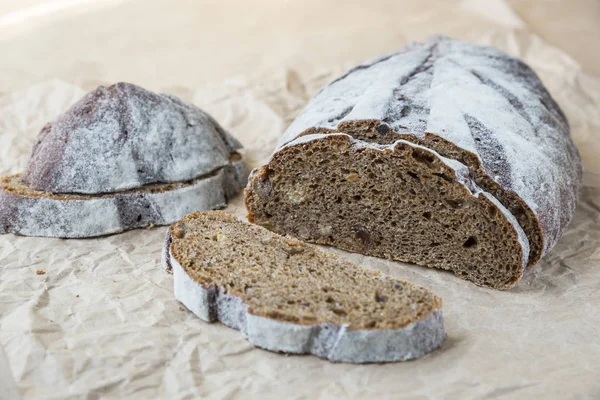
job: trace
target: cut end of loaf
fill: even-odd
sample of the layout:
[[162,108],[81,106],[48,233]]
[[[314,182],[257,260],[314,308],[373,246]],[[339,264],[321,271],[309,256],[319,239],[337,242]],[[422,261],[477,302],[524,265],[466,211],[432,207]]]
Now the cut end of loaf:
[[526,240],[519,236],[520,228],[503,206],[478,188],[468,175],[459,177],[452,165],[462,166],[456,161],[444,159],[431,150],[403,141],[386,146],[356,140],[345,134],[329,134],[302,137],[278,150],[268,164],[255,172],[245,193],[249,220],[279,233],[292,235],[303,240],[335,246],[349,251],[449,270],[462,278],[483,286],[504,289],[512,287],[520,280],[527,257]]
[[[544,234],[538,218],[532,208],[519,195],[512,191],[504,188],[487,174],[477,154],[461,148],[455,144],[436,133],[426,132],[421,136],[410,133],[399,133],[393,130],[386,122],[376,120],[356,120],[340,122],[336,129],[308,129],[298,136],[303,136],[312,134],[321,131],[334,134],[342,132],[358,140],[379,145],[391,145],[401,139],[430,149],[443,156],[460,162],[469,168],[471,177],[476,184],[494,197],[514,216],[525,233],[529,243],[529,253],[527,266],[532,266],[538,263],[544,250]],[[503,172],[509,174],[508,170]]]

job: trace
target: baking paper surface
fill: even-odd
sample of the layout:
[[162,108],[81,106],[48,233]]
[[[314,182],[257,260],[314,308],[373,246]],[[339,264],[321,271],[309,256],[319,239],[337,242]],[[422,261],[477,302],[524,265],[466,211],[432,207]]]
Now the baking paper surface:
[[[0,398],[170,398],[371,398],[600,398],[600,78],[584,74],[575,60],[535,35],[504,2],[450,1],[428,6],[416,1],[380,3],[366,9],[350,1],[345,9],[329,2],[277,5],[269,1],[237,14],[219,3],[187,4],[169,8],[152,0],[138,19],[136,3],[111,1],[110,7],[85,14],[84,9],[53,24],[43,22],[34,32],[0,43],[0,53],[12,49],[17,59],[28,50],[34,63],[22,63],[18,74],[15,60],[9,59],[0,79],[7,90],[0,93],[0,174],[21,172],[39,128],[97,85],[126,80],[180,96],[209,112],[243,143],[250,168],[265,163],[284,129],[319,88],[355,63],[437,32],[484,44],[491,44],[522,58],[535,69],[567,115],[585,164],[585,185],[575,217],[556,247],[512,290],[502,292],[478,287],[446,272],[329,249],[347,259],[429,288],[443,298],[447,338],[442,348],[417,361],[380,365],[333,364],[313,356],[281,355],[254,348],[239,332],[218,324],[203,323],[174,299],[172,278],[159,267],[165,227],[137,230],[102,238],[82,240],[45,239],[0,235]],[[132,36],[123,36],[122,43],[96,41],[97,51],[83,54],[72,30],[87,25],[88,42],[112,25],[120,32],[126,19]],[[192,35],[214,35],[204,43],[230,43],[221,56],[194,51]],[[218,24],[183,24],[190,14],[205,22],[228,11],[231,15],[231,30],[218,31]],[[50,32],[66,43],[59,54],[43,58],[43,41]],[[246,216],[240,196],[226,209],[240,217]],[[272,26],[268,38],[258,22],[264,14]],[[116,61],[130,54],[140,62],[120,64]],[[165,22],[156,27],[143,23],[150,16]],[[194,65],[177,61],[177,55],[195,60]],[[365,19],[362,26],[351,21]]]

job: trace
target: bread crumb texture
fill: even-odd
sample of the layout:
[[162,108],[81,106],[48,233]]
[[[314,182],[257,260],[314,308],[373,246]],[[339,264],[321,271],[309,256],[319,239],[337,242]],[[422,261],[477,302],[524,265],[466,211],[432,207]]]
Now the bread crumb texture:
[[215,211],[189,215],[169,228],[171,235],[170,253],[192,279],[204,288],[217,287],[237,297],[247,304],[249,313],[280,321],[306,325],[325,323],[344,324],[350,329],[389,329],[402,328],[413,322],[424,319],[441,306],[441,299],[429,291],[410,283],[382,275],[379,271],[365,269],[343,260],[336,256],[293,238],[280,236],[259,226],[245,223],[224,212]]

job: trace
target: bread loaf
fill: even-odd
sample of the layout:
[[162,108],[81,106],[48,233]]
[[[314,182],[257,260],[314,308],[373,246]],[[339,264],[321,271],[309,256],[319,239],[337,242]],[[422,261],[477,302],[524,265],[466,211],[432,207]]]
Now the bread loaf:
[[34,145],[24,173],[2,178],[0,182],[0,233],[15,233],[24,235],[75,238],[105,235],[130,229],[173,223],[190,212],[224,207],[229,199],[242,189],[247,179],[247,168],[237,150],[242,146],[207,114],[195,107],[169,95],[157,94],[128,83],[119,83],[108,87],[101,86],[85,96],[62,115],[42,129]]
[[534,72],[524,63],[493,48],[478,46],[443,37],[435,37],[424,43],[410,44],[397,53],[379,58],[354,68],[321,90],[285,132],[270,161],[252,174],[245,194],[249,220],[279,232],[361,253],[451,270],[460,276],[481,285],[503,288],[513,287],[521,277],[523,266],[535,264],[556,242],[572,217],[581,185],[582,167],[578,152],[571,138],[567,119]]
[[427,290],[403,281],[383,276],[377,271],[364,269],[295,239],[279,236],[259,226],[244,223],[223,212],[207,212],[188,215],[168,229],[163,255],[163,266],[174,274],[174,289],[176,298],[198,317],[208,322],[219,321],[242,332],[253,345],[273,351],[292,353],[310,353],[329,360],[356,363],[398,361],[416,358],[440,346],[445,337],[440,299]]
[[241,144],[224,130],[211,116],[196,107],[168,94],[157,94],[130,83],[119,83],[106,87],[101,86],[86,95],[52,123],[47,124],[40,133],[32,151],[22,179],[31,189],[47,192],[95,194],[115,192],[151,184],[189,181],[227,165],[231,154],[241,148]]

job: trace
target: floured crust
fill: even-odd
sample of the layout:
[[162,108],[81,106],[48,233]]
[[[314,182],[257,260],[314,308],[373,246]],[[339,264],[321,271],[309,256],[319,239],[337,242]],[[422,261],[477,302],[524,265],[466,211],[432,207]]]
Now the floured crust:
[[197,210],[209,210],[226,207],[228,199],[239,192],[246,182],[248,172],[245,164],[240,157],[236,157],[231,163],[214,171],[207,175],[187,182],[145,186],[140,189],[100,195],[56,194],[37,191],[21,182],[18,175],[2,178],[0,190],[0,233],[13,233],[26,236],[33,236],[71,238],[82,238],[106,235],[133,229],[173,223],[184,215]]
[[[162,261],[164,269],[173,272],[175,297],[197,316],[207,322],[219,321],[232,328],[240,330],[253,345],[272,351],[291,353],[312,354],[333,361],[357,363],[401,361],[418,358],[440,346],[445,337],[441,305],[439,298],[430,313],[421,318],[397,329],[360,329],[350,328],[348,324],[339,324],[330,322],[310,323],[294,323],[253,313],[246,303],[231,290],[227,291],[218,285],[202,285],[184,267],[171,251],[173,225],[167,232]],[[259,241],[258,237],[249,234],[248,241]],[[212,264],[215,269],[220,266]],[[197,214],[193,218],[202,217]]]
[[221,127],[211,116],[196,107],[168,94],[157,94],[130,83],[118,83],[107,87],[101,86],[86,95],[52,122],[43,127],[32,149],[26,168],[22,174],[0,179],[0,233],[69,238],[100,236],[137,228],[168,224],[195,210],[207,210],[225,207],[228,199],[240,191],[247,177],[247,169],[238,150],[242,145]]
[[370,143],[390,144],[401,138],[432,149],[445,157],[455,159],[468,166],[476,183],[496,198],[512,213],[527,234],[531,247],[529,265],[533,265],[555,244],[572,217],[581,186],[582,166],[578,152],[571,138],[567,119],[534,72],[524,63],[493,48],[478,46],[443,37],[435,37],[424,43],[412,43],[397,53],[381,57],[354,68],[321,90],[285,132],[279,143],[283,145],[302,135],[341,132]]
[[142,187],[151,184],[189,181],[209,173],[217,168],[226,166],[232,153],[241,148],[241,144],[221,127],[212,117],[200,109],[171,95],[154,93],[138,86],[127,83],[118,83],[107,87],[101,86],[87,94],[53,122],[46,125],[41,131],[33,148],[22,178],[32,189],[45,192],[90,194],[109,193]]

